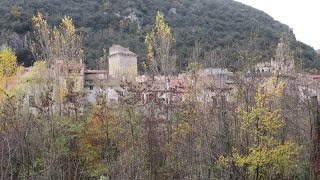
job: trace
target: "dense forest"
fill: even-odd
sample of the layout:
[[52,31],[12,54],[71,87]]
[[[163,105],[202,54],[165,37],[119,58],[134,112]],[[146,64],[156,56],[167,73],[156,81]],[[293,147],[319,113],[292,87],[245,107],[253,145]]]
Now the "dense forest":
[[[79,34],[85,37],[84,46],[87,65],[91,68],[95,67],[103,53],[103,49],[109,47],[113,44],[120,44],[128,47],[139,55],[139,67],[140,71],[144,70],[141,65],[146,59],[146,49],[143,42],[146,32],[150,29],[157,11],[163,12],[167,22],[172,28],[176,39],[175,48],[177,52],[177,60],[178,70],[184,70],[190,60],[190,48],[199,43],[202,48],[202,54],[208,66],[218,65],[233,70],[241,69],[248,61],[248,56],[260,56],[259,61],[268,60],[273,57],[276,45],[281,37],[286,37],[290,43],[292,50],[304,67],[313,68],[320,67],[319,58],[314,49],[303,43],[295,40],[295,36],[289,27],[278,22],[266,14],[253,8],[231,0],[169,0],[165,1],[151,0],[72,0],[68,1],[60,0],[1,0],[0,5],[0,42],[2,46],[10,46],[17,54],[19,62],[27,66],[31,65],[33,60],[29,45],[33,38],[33,31],[31,19],[37,12],[45,13],[51,25],[57,25],[59,20],[66,15],[72,17]],[[218,64],[212,62],[213,57],[207,54],[214,54],[214,59],[220,59]]]

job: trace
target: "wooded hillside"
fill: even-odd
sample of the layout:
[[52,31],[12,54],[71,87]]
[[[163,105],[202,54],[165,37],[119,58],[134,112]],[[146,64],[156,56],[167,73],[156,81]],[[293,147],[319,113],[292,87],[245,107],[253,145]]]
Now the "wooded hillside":
[[[103,53],[103,48],[109,48],[113,43],[127,46],[139,55],[140,70],[143,71],[141,64],[145,59],[146,49],[143,42],[146,32],[151,28],[155,15],[158,10],[164,14],[167,22],[173,29],[176,40],[177,62],[180,71],[186,68],[191,50],[196,41],[201,43],[204,60],[206,51],[213,50],[216,59],[221,59],[219,66],[224,66],[234,70],[242,67],[246,60],[240,57],[244,54],[254,55],[258,53],[260,58],[256,61],[268,60],[273,56],[276,45],[282,36],[288,38],[295,53],[303,62],[304,66],[316,68],[320,67],[319,58],[314,49],[309,46],[297,41],[289,27],[276,21],[265,13],[232,0],[170,0],[166,1],[150,0],[71,0],[67,1],[61,0],[1,0],[0,5],[0,45],[8,45],[15,50],[19,61],[27,65],[31,65],[32,57],[28,45],[32,38],[32,28],[31,17],[38,11],[46,14],[51,24],[56,26],[61,18],[66,15],[71,16],[78,30],[85,38],[85,51],[88,67],[95,67],[97,61]],[[212,57],[207,59],[212,62]]]
[[[214,68],[202,70],[200,49],[205,46],[198,43],[192,49],[191,62],[184,74],[173,76],[175,69],[172,32],[163,15],[158,11],[152,30],[146,33],[145,41],[148,59],[146,66],[152,76],[140,76],[136,78],[136,73],[130,75],[130,65],[124,74],[117,76],[105,76],[106,70],[84,71],[82,42],[70,17],[65,16],[57,27],[51,29],[41,12],[32,18],[35,29],[35,43],[32,48],[44,61],[36,61],[33,67],[23,68],[17,62],[17,57],[11,49],[5,48],[0,52],[0,180],[15,179],[146,179],[257,179],[320,179],[320,153],[319,148],[320,136],[320,120],[318,100],[320,80],[318,76],[305,73],[297,76],[290,60],[292,52],[287,44],[281,42],[276,51],[276,60],[284,59],[289,63],[275,65],[273,71],[257,71],[253,73],[221,71],[214,72]],[[261,60],[261,51],[252,50],[253,56],[248,53],[253,41],[249,41],[248,49],[239,51],[245,67],[249,60]],[[124,56],[133,55],[125,48],[124,51],[111,51]],[[208,55],[215,57],[216,50]],[[135,81],[128,78],[134,76]],[[125,60],[120,62],[129,63]]]

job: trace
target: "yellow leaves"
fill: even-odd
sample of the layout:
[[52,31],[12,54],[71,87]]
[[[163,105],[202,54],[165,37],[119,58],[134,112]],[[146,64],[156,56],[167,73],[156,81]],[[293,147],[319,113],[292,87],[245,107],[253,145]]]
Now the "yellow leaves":
[[[64,16],[64,17],[61,22],[59,26],[60,29],[65,30],[65,32],[67,32],[71,34],[73,34],[77,31],[76,30],[73,23],[72,18],[71,18],[68,16]],[[47,21],[40,12],[38,14],[32,17],[32,19],[33,23],[36,28],[46,27],[49,28]]]
[[[30,92],[33,93],[34,91],[38,91],[39,89],[43,90],[47,88],[44,87],[47,87],[47,83],[49,80],[48,71],[46,67],[46,62],[44,61],[36,61],[32,67],[29,67],[29,69],[27,73],[17,79],[17,85],[15,88],[15,92],[14,92],[16,96],[23,96]],[[18,74],[20,73],[18,69]]]
[[59,41],[63,43],[66,43],[65,39],[58,29],[55,27],[54,28],[51,33],[52,33],[52,36],[49,42],[50,43],[52,43],[59,42]]
[[285,85],[283,81],[279,81],[278,77],[275,75],[277,74],[273,74],[271,78],[267,81],[265,83],[263,86],[264,86],[267,93],[271,96],[275,97],[276,99],[280,99],[282,96],[284,92],[284,85]]
[[192,62],[188,64],[187,71],[194,75],[195,74],[199,72],[199,70],[203,68],[203,65],[201,63],[197,62]]
[[155,24],[151,32],[147,34],[145,38],[145,42],[144,42],[147,48],[147,57],[149,61],[148,67],[154,69],[150,69],[156,73],[158,73],[158,68],[162,67],[161,68],[161,71],[169,71],[170,67],[166,67],[170,65],[172,69],[172,67],[169,62],[170,51],[171,45],[175,40],[171,31],[171,29],[167,23],[165,21],[164,17],[158,12],[156,16],[156,19]]
[[151,46],[156,42],[153,42],[155,38],[164,39],[168,39],[171,41],[175,41],[171,31],[171,29],[167,23],[165,21],[164,16],[161,15],[160,12],[158,12],[156,18],[156,20],[155,25],[153,29],[150,33],[149,32],[145,38],[145,43],[147,46],[148,48],[148,45],[152,45]]
[[234,154],[236,165],[241,167],[245,165],[249,165],[248,169],[252,175],[257,167],[262,167],[267,165],[270,164],[271,158],[270,160],[268,152],[269,153],[268,149],[262,146],[260,146],[258,147],[249,149],[249,155],[247,156],[242,156],[236,153]]
[[13,6],[10,11],[10,15],[15,18],[20,18],[22,14],[23,9],[22,8],[22,7]]
[[154,52],[152,44],[151,43],[153,35],[154,37],[153,33],[151,33],[147,35],[145,41],[145,43],[147,47],[147,55],[148,59],[153,60],[154,58]]
[[[254,174],[257,167],[261,168],[261,170],[265,170],[273,174],[280,174],[283,169],[295,168],[297,163],[292,160],[300,153],[301,147],[297,147],[296,143],[289,142],[285,142],[283,145],[275,141],[270,142],[269,146],[261,145],[254,147],[249,148],[249,155],[242,156],[236,151],[233,152],[233,159],[237,166],[242,167],[249,164],[248,169],[250,174]],[[271,168],[268,170],[266,169]]]
[[161,35],[161,37],[166,37],[172,40],[174,40],[173,35],[172,37],[171,29],[165,21],[164,16],[160,14],[159,10],[157,13],[155,27],[153,31],[153,32],[160,33]]
[[64,100],[65,100],[66,97],[68,93],[66,88],[64,86],[60,86],[59,89],[59,94],[58,92],[59,100],[63,101]]
[[[281,115],[281,109],[279,109],[277,105],[279,102],[283,92],[284,86],[282,82],[276,84],[272,83],[273,88],[265,89],[262,85],[258,86],[257,92],[255,98],[255,104],[248,113],[245,108],[241,107],[237,109],[237,113],[242,121],[242,129],[254,134],[255,136],[257,135],[261,136],[267,132],[267,136],[272,136],[276,135],[279,129],[283,126],[284,122],[281,118],[280,113]],[[272,78],[271,81],[275,81]],[[276,104],[273,107],[272,104]]]
[[59,26],[56,26],[52,28],[48,25],[47,21],[40,12],[32,18],[34,27],[36,29],[35,33],[37,36],[37,43],[34,43],[32,48],[35,54],[39,56],[38,58],[49,62],[49,67],[55,60],[70,61],[77,62],[82,61],[83,56],[82,43],[82,37],[76,33],[76,29],[73,23],[72,18],[65,16],[62,20]]
[[145,43],[148,44],[152,44],[152,40],[157,37],[160,38],[168,38],[173,41],[174,41],[174,39],[171,32],[171,28],[169,26],[165,21],[164,17],[158,12],[156,16],[155,26],[154,26],[153,30],[149,33],[147,35],[145,39]]
[[38,15],[32,17],[32,21],[33,21],[35,27],[37,28],[44,27],[42,26],[48,27],[47,21],[45,19],[41,13],[36,14]]
[[17,63],[17,58],[14,53],[11,49],[6,48],[0,52],[0,97],[5,93],[9,93],[5,91],[9,90],[7,89],[12,89],[16,86],[17,82],[17,77],[22,68],[19,67]]
[[60,23],[60,28],[65,30],[67,33],[73,34],[77,31],[76,30],[73,23],[72,18],[71,18],[67,16],[65,16],[62,20],[61,25]]
[[252,139],[252,145],[249,149],[249,153],[244,155],[239,154],[237,151],[233,151],[233,159],[238,167],[248,166],[249,173],[253,175],[258,167],[259,167],[261,177],[263,178],[266,172],[273,172],[270,174],[279,174],[283,168],[292,168],[295,164],[293,157],[299,155],[299,147],[294,143],[287,141],[283,142],[279,138],[281,128],[283,127],[285,122],[281,117],[280,101],[284,91],[284,83],[280,81],[280,83],[274,75],[264,86],[260,85],[257,90],[255,98],[255,104],[248,110],[242,107],[238,108],[237,112],[241,121],[241,126],[242,130],[248,133],[250,139]]
[[[89,172],[86,172],[91,176],[99,176],[106,173],[110,169],[104,160],[103,162],[103,157],[110,153],[112,158],[115,152],[113,148],[114,144],[114,133],[115,129],[114,127],[117,122],[114,114],[108,106],[104,100],[99,105],[97,104],[94,106],[88,119],[85,130],[81,136],[80,145],[79,149],[80,149],[81,158],[85,164],[88,168]],[[106,148],[108,149],[106,152]]]
[[173,131],[172,136],[173,141],[181,141],[181,139],[185,139],[186,138],[188,134],[192,133],[193,129],[192,130],[192,125],[188,122],[180,122],[182,123],[178,123],[172,130]]
[[225,169],[229,168],[229,167],[231,163],[231,159],[227,157],[223,156],[220,156],[217,162],[216,161],[217,165],[218,165],[223,168],[227,168]]
[[10,77],[15,75],[16,74],[17,66],[18,68],[17,62],[17,58],[14,53],[11,49],[6,48],[0,52],[0,76],[3,77],[3,76]]
[[30,72],[25,75],[22,80],[23,82],[21,83],[27,83],[31,85],[31,86],[35,86],[47,81],[48,76],[47,63],[44,61],[36,61],[32,67],[30,67]]
[[255,97],[255,101],[258,108],[262,108],[266,102],[267,104],[268,102],[267,103],[268,99],[267,98],[268,96],[269,95],[263,92],[263,87],[261,86],[259,86],[257,92],[256,96]]

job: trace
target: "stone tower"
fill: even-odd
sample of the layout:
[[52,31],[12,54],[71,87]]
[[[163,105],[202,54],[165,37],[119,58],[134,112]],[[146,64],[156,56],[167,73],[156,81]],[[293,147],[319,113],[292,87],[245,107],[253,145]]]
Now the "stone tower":
[[276,52],[275,59],[273,60],[271,60],[271,65],[272,69],[280,74],[290,74],[294,73],[295,67],[294,57],[290,51],[290,48],[286,43],[280,42],[278,45]]
[[109,76],[113,77],[119,80],[127,79],[128,80],[133,80],[138,75],[137,64],[137,55],[129,50],[128,48],[125,48],[119,45],[111,45],[113,46],[109,48]]

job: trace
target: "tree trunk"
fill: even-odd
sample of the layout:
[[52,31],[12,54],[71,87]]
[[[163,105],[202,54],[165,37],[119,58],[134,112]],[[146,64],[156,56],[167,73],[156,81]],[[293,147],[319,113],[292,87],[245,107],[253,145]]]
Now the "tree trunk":
[[312,179],[320,179],[320,122],[319,107],[318,103],[317,96],[313,96],[311,100],[312,119],[311,124],[311,138],[312,142],[311,159],[311,175]]

